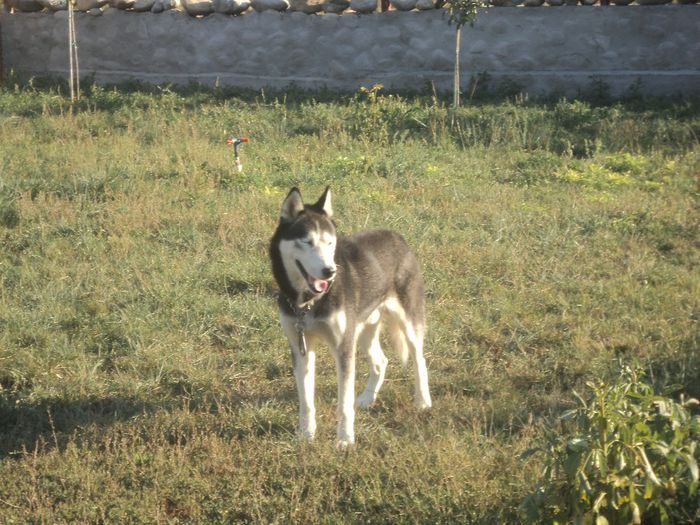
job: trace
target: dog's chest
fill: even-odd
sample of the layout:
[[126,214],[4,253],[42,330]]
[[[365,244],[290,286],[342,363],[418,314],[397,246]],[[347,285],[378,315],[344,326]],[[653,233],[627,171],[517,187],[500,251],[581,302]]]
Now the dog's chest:
[[348,328],[347,317],[344,311],[337,309],[321,315],[315,312],[311,311],[294,315],[283,314],[287,318],[289,322],[294,324],[297,333],[303,333],[305,338],[309,343],[319,339],[324,341],[333,346],[337,346],[344,337]]
[[329,332],[335,336],[342,336],[345,332],[347,328],[347,316],[343,310],[338,309],[323,315],[312,313],[306,317],[305,329],[308,333],[316,335],[327,335]]

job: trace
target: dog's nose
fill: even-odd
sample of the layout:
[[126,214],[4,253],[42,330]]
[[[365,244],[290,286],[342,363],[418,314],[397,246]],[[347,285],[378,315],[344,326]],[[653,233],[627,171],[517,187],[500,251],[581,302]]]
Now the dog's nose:
[[330,279],[334,277],[336,273],[336,268],[332,267],[327,267],[322,270],[323,277],[326,279]]

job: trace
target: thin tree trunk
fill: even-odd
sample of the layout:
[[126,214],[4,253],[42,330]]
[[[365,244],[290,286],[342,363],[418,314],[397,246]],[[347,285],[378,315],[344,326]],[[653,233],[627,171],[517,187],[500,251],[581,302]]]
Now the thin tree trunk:
[[70,92],[71,102],[74,102],[75,97],[74,84],[74,67],[73,58],[74,54],[73,49],[73,33],[72,29],[73,17],[73,8],[71,0],[68,0],[68,39],[69,61],[69,86]]
[[72,35],[74,55],[75,73],[76,97],[79,101],[81,96],[80,83],[80,71],[78,53],[78,47],[76,31],[75,26],[75,17],[73,13],[72,22]]
[[460,105],[460,89],[461,85],[460,78],[460,59],[461,37],[461,26],[456,28],[455,49],[455,62],[454,69],[453,100],[453,107],[457,109]]
[[75,25],[75,17],[74,8],[72,0],[68,0],[68,32],[69,42],[68,46],[69,50],[69,72],[70,76],[69,81],[71,100],[73,102],[80,99],[80,73],[78,57],[77,39]]

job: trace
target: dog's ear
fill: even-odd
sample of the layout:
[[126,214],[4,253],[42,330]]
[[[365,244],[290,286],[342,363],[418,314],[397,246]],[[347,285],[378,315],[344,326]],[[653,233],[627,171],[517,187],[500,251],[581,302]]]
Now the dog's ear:
[[324,192],[319,199],[312,207],[317,210],[326,214],[330,218],[332,218],[333,214],[331,198],[330,186],[327,186]]
[[304,209],[301,193],[297,187],[292,188],[283,202],[280,214],[281,220],[287,222],[293,222]]

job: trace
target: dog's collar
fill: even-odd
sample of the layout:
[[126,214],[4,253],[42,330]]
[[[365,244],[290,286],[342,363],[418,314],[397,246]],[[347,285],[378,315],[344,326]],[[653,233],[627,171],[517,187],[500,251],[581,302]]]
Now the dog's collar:
[[296,317],[299,318],[305,316],[313,307],[315,303],[313,301],[309,301],[298,305],[286,294],[281,294],[290,308]]
[[332,287],[334,280],[330,280],[328,288],[324,292],[313,297],[310,300],[298,305],[293,301],[289,295],[283,293],[281,294],[292,311],[295,317],[295,328],[297,332],[299,351],[302,356],[306,355],[307,351],[305,335],[305,319],[307,314],[312,310],[319,300],[323,298],[330,290]]
[[284,294],[284,298],[294,314],[295,318],[295,327],[298,339],[298,348],[299,352],[302,356],[306,356],[307,350],[306,341],[304,332],[305,328],[305,318],[307,313],[311,311],[313,304],[312,302],[305,303],[301,306],[299,306],[288,296]]
[[320,300],[330,292],[336,279],[332,279],[328,281],[328,288],[324,291],[320,293],[312,295],[309,299],[304,301],[304,298],[309,296],[308,291],[304,291],[299,294],[302,300],[301,304],[297,304],[295,300],[289,295],[281,291],[280,294],[285,300],[287,304],[296,316],[298,317],[300,312],[306,313],[313,309]]

